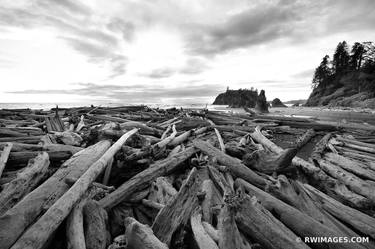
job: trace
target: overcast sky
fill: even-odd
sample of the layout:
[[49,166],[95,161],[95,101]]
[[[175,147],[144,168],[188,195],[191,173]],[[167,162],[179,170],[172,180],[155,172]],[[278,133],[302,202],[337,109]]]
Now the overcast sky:
[[310,85],[313,71],[325,54],[331,54],[339,41],[346,40],[350,45],[357,41],[375,41],[375,0],[369,0],[279,0],[125,0],[89,0],[85,1],[71,0],[0,0],[0,102],[70,102],[173,103],[211,103],[217,94],[224,91],[228,85],[232,89],[252,87],[265,90],[268,100],[278,97],[282,100],[307,98],[311,90]]

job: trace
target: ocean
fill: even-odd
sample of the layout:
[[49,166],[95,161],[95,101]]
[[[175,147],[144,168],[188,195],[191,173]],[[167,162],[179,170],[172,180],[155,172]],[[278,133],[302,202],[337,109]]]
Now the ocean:
[[[108,102],[110,103],[102,103],[98,104],[88,103],[66,102],[64,103],[0,103],[0,109],[24,109],[26,108],[40,110],[48,110],[57,106],[60,108],[84,107],[88,107],[92,105],[96,106],[111,107],[135,105],[142,105],[140,104],[114,103]],[[206,108],[210,110],[220,110],[225,111],[225,110],[229,111],[232,109],[227,106],[220,105],[198,104],[168,104],[150,103],[145,104],[146,105],[153,108],[159,108],[164,109],[176,107],[177,108],[186,108],[190,109],[191,108],[195,109],[195,108],[199,109]]]

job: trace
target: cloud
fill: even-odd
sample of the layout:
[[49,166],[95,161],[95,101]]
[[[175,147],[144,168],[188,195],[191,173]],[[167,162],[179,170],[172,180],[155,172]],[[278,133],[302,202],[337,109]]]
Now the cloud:
[[148,73],[141,73],[138,75],[145,77],[156,79],[166,78],[170,77],[176,73],[176,70],[172,68],[166,67],[168,68],[161,68],[155,69]]
[[11,91],[6,93],[17,94],[56,94],[79,95],[90,97],[96,100],[101,100],[105,99],[109,101],[120,102],[126,101],[130,103],[135,102],[141,103],[146,101],[151,102],[158,102],[164,99],[177,98],[187,98],[191,99],[198,98],[210,98],[223,91],[221,84],[202,84],[196,85],[192,84],[188,84],[177,87],[166,87],[162,85],[154,85],[150,86],[138,85],[103,85],[91,83],[76,83],[74,89],[66,90],[68,89],[44,89],[40,90],[32,89],[17,91]]
[[197,32],[195,32],[188,37],[188,44],[187,48],[190,53],[197,54],[210,55],[227,52],[231,50],[266,43],[289,35],[293,33],[293,23],[298,22],[301,18],[297,11],[293,8],[289,6],[281,6],[265,4],[249,8],[230,16],[223,22],[197,26]]
[[91,42],[65,37],[60,38],[64,40],[77,51],[87,56],[91,62],[104,62],[108,61],[110,64],[112,73],[109,77],[111,78],[116,77],[125,73],[126,71],[126,67],[128,60],[126,56],[119,54],[114,53],[112,50],[108,49],[108,46],[103,46],[103,44],[95,44]]
[[122,34],[123,39],[127,41],[131,41],[133,38],[135,30],[135,25],[131,22],[122,20],[121,18],[114,18],[107,24],[107,28],[112,31],[114,32],[118,32]]
[[185,65],[180,69],[179,68],[179,73],[184,74],[192,75],[195,74],[199,74],[203,72],[209,68],[206,63],[206,62],[200,59],[196,58],[191,58],[187,60]]
[[67,0],[41,0],[23,6],[19,6],[12,8],[0,7],[0,26],[7,27],[16,27],[28,29],[53,29],[56,37],[64,41],[75,50],[88,58],[89,62],[96,63],[107,63],[110,67],[110,73],[109,78],[113,78],[126,73],[126,67],[128,60],[125,55],[120,54],[121,49],[120,45],[121,39],[117,37],[117,32],[124,36],[127,26],[131,33],[135,30],[129,25],[125,25],[113,27],[113,29],[108,28],[105,19],[93,18],[94,14],[90,8],[83,4],[77,1]]
[[189,54],[202,55],[209,57],[214,55],[226,53],[233,50],[259,45],[266,45],[271,42],[280,40],[290,44],[308,42],[313,40],[343,32],[348,32],[364,30],[372,30],[375,19],[375,1],[369,0],[363,0],[359,1],[354,5],[352,1],[348,0],[337,1],[325,0],[321,1],[297,0],[287,0],[271,1],[258,2],[241,9],[233,14],[225,15],[217,21],[209,22],[191,23],[189,31],[186,35],[186,49]]
[[203,72],[209,68],[205,61],[199,58],[194,58],[194,57],[186,60],[184,65],[180,67],[166,67],[154,69],[150,72],[146,73],[141,73],[138,75],[145,77],[156,79],[168,78],[171,77],[176,74],[195,75]]

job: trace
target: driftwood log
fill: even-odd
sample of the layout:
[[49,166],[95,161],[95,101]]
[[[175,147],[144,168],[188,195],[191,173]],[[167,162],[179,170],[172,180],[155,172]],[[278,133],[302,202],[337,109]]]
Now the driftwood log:
[[106,249],[109,244],[111,240],[109,232],[107,231],[108,217],[107,212],[95,201],[90,200],[85,203],[82,210],[83,214],[84,235],[85,237],[85,244],[87,249]]
[[126,247],[128,249],[141,249],[139,248],[148,249],[168,249],[167,244],[163,243],[154,235],[152,230],[149,226],[142,224],[133,218],[129,217],[125,219],[126,233],[125,231]]
[[[313,164],[306,161],[298,157],[294,157],[292,161],[293,165],[299,168],[309,176],[312,178],[311,180],[328,194],[338,200],[358,209],[366,209],[372,205],[370,200],[350,190],[342,183],[333,178],[328,175],[321,169]],[[259,127],[257,127],[254,132],[250,134],[253,139],[271,151],[275,153],[282,153],[283,149],[276,145],[264,136],[261,132]]]
[[300,240],[293,232],[277,219],[266,209],[261,205],[255,197],[251,199],[246,194],[241,201],[241,204],[235,218],[239,228],[244,234],[261,244],[265,248],[281,249],[288,248],[310,248]]
[[200,249],[219,249],[219,247],[206,230],[202,224],[202,215],[199,210],[196,210],[192,215],[190,221],[190,223],[195,241],[199,248]]
[[[247,182],[241,179],[237,179],[235,183],[236,187],[243,188],[245,192],[251,196],[255,196],[262,204],[265,208],[273,213],[279,217],[280,221],[284,224],[290,229],[297,235],[301,237],[345,237],[345,234],[340,233],[322,224],[314,219],[310,216],[287,204],[283,202],[269,194],[261,190]],[[336,248],[352,248],[349,244],[345,243],[329,244],[324,244],[319,245],[323,247]],[[358,247],[364,248],[359,245]]]
[[163,160],[156,162],[147,169],[141,172],[123,184],[114,191],[102,199],[100,200],[100,204],[107,209],[111,208],[120,203],[121,201],[126,200],[131,197],[132,194],[143,189],[148,186],[155,179],[160,176],[166,175],[177,169],[181,164],[198,151],[194,148],[188,148],[181,152]]
[[82,197],[90,185],[105,168],[107,166],[108,162],[121,147],[129,137],[139,130],[134,129],[125,134],[102,155],[99,160],[94,163],[78,180],[69,190],[48,209],[46,213],[23,234],[12,247],[12,249],[23,248],[38,249],[43,247],[53,233],[61,223],[65,219],[72,209],[74,204]]
[[152,225],[152,229],[154,233],[158,239],[169,246],[173,234],[178,228],[187,224],[193,212],[198,206],[199,204],[197,195],[201,188],[202,179],[200,179],[197,169],[193,168],[189,174],[186,180],[173,200],[166,205],[163,209],[161,209]]
[[13,144],[11,143],[7,143],[3,148],[3,150],[0,155],[0,178],[1,176],[3,171],[5,167],[9,157],[9,155],[12,149]]
[[38,154],[34,159],[31,159],[26,167],[22,171],[18,173],[15,179],[8,184],[0,193],[0,216],[12,207],[27,194],[32,191],[43,178],[47,172],[48,166],[50,165],[48,154],[45,152]]
[[99,159],[110,146],[110,141],[102,141],[76,154],[70,159],[64,163],[60,169],[42,184],[26,196],[11,209],[7,211],[4,215],[0,217],[0,222],[3,226],[0,226],[0,242],[1,240],[0,249],[8,249],[18,238],[24,231],[29,226],[58,199],[71,187],[65,182],[65,178],[79,178],[95,161]]
[[266,186],[267,180],[263,178],[247,167],[243,164],[242,164],[240,160],[232,157],[213,147],[210,143],[199,140],[194,140],[193,142],[194,146],[202,151],[206,154],[210,156],[215,158],[219,163],[228,167],[231,174],[235,177],[240,177],[248,181],[257,186],[262,187]]

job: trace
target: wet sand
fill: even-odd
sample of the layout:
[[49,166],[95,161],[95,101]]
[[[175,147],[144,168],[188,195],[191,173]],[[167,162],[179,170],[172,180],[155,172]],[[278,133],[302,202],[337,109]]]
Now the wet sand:
[[[368,124],[375,125],[375,110],[367,109],[350,109],[346,108],[338,109],[332,109],[320,107],[288,107],[286,108],[269,108],[269,115],[277,115],[297,117],[309,118],[317,120],[334,122],[343,123],[355,123]],[[247,113],[241,108],[231,108],[224,106],[214,106],[213,109],[223,111],[231,111],[241,113]]]

